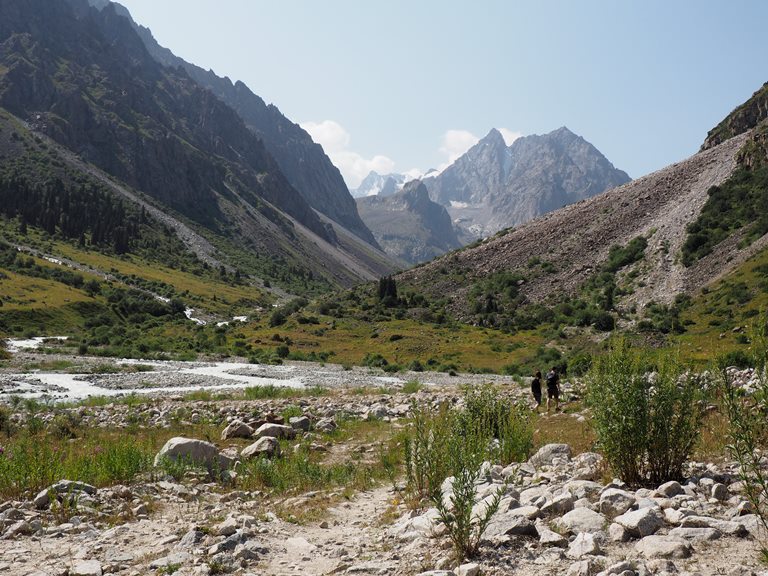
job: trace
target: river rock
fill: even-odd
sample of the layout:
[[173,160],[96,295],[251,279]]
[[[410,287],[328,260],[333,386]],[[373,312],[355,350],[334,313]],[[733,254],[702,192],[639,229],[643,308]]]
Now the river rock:
[[264,456],[270,458],[280,455],[280,450],[279,441],[274,437],[268,436],[264,436],[244,449],[243,450],[240,455],[244,459],[249,459]]
[[235,420],[228,425],[222,432],[221,437],[222,440],[226,440],[232,438],[250,438],[254,431],[250,426],[239,420]]
[[660,512],[655,508],[643,508],[638,510],[624,513],[613,520],[624,527],[632,535],[638,537],[644,537],[653,534],[662,526],[664,522]]
[[62,480],[39,492],[33,501],[36,508],[41,509],[47,508],[50,503],[50,494],[61,495],[71,495],[77,498],[76,493],[84,493],[90,495],[96,494],[97,489],[93,486],[79,481]]
[[195,464],[203,466],[209,470],[217,468],[224,470],[229,469],[233,463],[232,459],[221,454],[214,444],[200,440],[181,437],[175,437],[168,440],[155,457],[154,465],[158,467],[165,458],[172,460],[188,460]]
[[555,521],[557,525],[571,533],[576,534],[580,532],[588,532],[592,533],[602,531],[607,523],[605,516],[586,507],[576,508]]
[[679,559],[691,557],[691,546],[683,540],[668,536],[649,535],[636,542],[635,549],[642,555],[647,558],[675,558]]
[[597,555],[601,553],[599,545],[594,534],[581,532],[576,537],[567,550],[566,555],[569,559],[577,560],[589,555]]
[[296,435],[296,430],[290,426],[287,426],[282,424],[264,423],[253,433],[253,437],[257,438],[266,437],[271,437],[281,439],[293,439]]
[[102,576],[103,572],[101,563],[95,560],[89,560],[87,561],[82,561],[75,564],[68,572],[69,576]]
[[548,444],[542,447],[527,461],[534,467],[539,468],[544,465],[552,465],[554,458],[560,458],[569,461],[571,457],[571,447],[567,444]]

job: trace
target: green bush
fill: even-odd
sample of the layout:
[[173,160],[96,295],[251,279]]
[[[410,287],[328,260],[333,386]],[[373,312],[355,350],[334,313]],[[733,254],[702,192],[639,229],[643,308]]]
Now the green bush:
[[[739,464],[739,472],[745,488],[745,494],[752,505],[765,531],[768,535],[768,473],[764,468],[761,448],[768,446],[768,431],[765,424],[768,413],[768,375],[765,370],[768,365],[768,335],[765,315],[761,313],[751,335],[754,353],[750,363],[755,367],[758,378],[757,389],[752,396],[745,396],[740,388],[734,385],[733,379],[726,368],[732,364],[727,358],[720,358],[719,385],[725,409],[729,419],[729,447],[730,451]],[[760,542],[763,559],[768,561],[768,542],[764,539]]]
[[687,372],[670,356],[664,356],[656,363],[656,373],[648,373],[649,360],[624,341],[616,344],[606,355],[596,358],[587,377],[588,401],[593,413],[593,425],[603,454],[616,474],[629,484],[658,484],[668,480],[682,478],[682,466],[691,453],[699,436],[702,417],[702,388],[697,379]]
[[[404,446],[406,469],[406,490],[412,506],[420,506],[426,498],[435,506],[451,540],[456,558],[459,563],[477,552],[482,535],[493,514],[497,511],[504,487],[500,487],[478,514],[474,511],[477,504],[477,486],[483,472],[482,464],[486,461],[499,461],[503,463],[526,459],[532,445],[532,432],[526,410],[499,396],[493,388],[487,386],[477,389],[472,388],[465,391],[463,408],[452,408],[444,404],[436,409],[412,404],[412,421],[407,431]],[[450,497],[443,493],[442,482],[452,476]]]

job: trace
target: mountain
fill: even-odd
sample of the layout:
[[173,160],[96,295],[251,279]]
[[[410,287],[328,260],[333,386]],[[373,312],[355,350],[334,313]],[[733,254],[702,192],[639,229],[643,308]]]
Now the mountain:
[[402,174],[393,173],[382,175],[372,170],[363,180],[357,188],[350,191],[353,197],[358,198],[377,195],[382,196],[389,196],[394,194],[401,189],[407,180],[407,176]]
[[629,181],[627,174],[617,169],[592,145],[563,126],[549,134],[521,137],[508,147],[499,131],[495,129],[438,175],[423,179],[431,198],[446,207],[456,223],[478,237],[485,237],[505,228],[519,225],[540,215],[595,195]]
[[741,134],[753,128],[768,119],[768,81],[762,87],[753,94],[751,98],[734,110],[714,128],[709,131],[706,139],[702,146],[702,150],[711,148],[734,136]]
[[[345,285],[380,276],[392,267],[385,255],[317,210],[293,186],[257,134],[246,125],[241,116],[207,88],[196,82],[184,68],[162,66],[149,52],[123,10],[110,3],[100,10],[90,7],[86,0],[32,0],[0,3],[0,105],[41,141],[55,162],[97,177],[107,186],[129,191],[132,201],[143,201],[214,245],[217,259],[227,266],[277,280],[295,274],[315,287]],[[2,166],[14,177],[35,178],[42,176],[17,167],[33,162],[33,149],[18,147]]]
[[378,242],[388,254],[410,264],[417,264],[431,259],[461,245],[451,222],[450,217],[444,207],[430,200],[427,190],[423,183],[417,180],[406,183],[402,190],[389,196],[379,194],[357,199],[360,215],[373,232]]
[[[766,124],[754,118],[743,125],[745,131],[719,144],[713,144],[688,159],[598,195],[568,205],[472,246],[446,255],[420,267],[401,273],[397,278],[399,286],[436,298],[449,298],[448,310],[463,321],[517,329],[532,328],[560,317],[558,322],[586,326],[608,315],[607,327],[617,320],[632,324],[660,311],[671,315],[685,296],[691,296],[768,247],[768,225],[764,209],[768,193],[768,152],[762,148],[763,164],[756,170],[755,144],[766,132]],[[471,156],[482,156],[490,162],[504,155],[493,134],[473,150]],[[576,145],[574,137],[560,130],[554,136]],[[702,250],[701,243],[711,237],[716,240]],[[457,198],[472,201],[472,196],[468,193]]]
[[[358,215],[355,203],[346,186],[340,172],[332,163],[319,144],[315,143],[304,129],[284,116],[275,105],[268,105],[242,82],[232,82],[229,78],[217,76],[212,70],[205,70],[176,56],[168,49],[159,45],[148,28],[139,25],[132,20],[129,12],[116,3],[113,9],[119,14],[127,17],[143,42],[150,55],[158,62],[169,68],[182,68],[195,82],[209,90],[238,114],[253,133],[257,135],[277,163],[287,180],[302,196],[311,207],[375,246],[375,240]],[[105,0],[90,0],[91,3],[102,8],[111,4]]]

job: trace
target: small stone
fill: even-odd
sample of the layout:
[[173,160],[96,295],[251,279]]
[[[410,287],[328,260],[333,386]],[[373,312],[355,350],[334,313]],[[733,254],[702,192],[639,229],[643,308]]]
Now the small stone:
[[610,540],[614,542],[625,542],[630,539],[630,535],[624,526],[614,522],[609,526],[608,531],[608,535]]
[[[272,458],[280,455],[280,448],[278,439],[276,437],[268,436],[264,436],[259,438],[256,442],[243,449],[240,455],[243,459],[257,458],[261,456]],[[271,426],[278,426],[276,425],[268,425]]]
[[635,496],[627,491],[615,488],[610,488],[602,492],[599,502],[599,511],[608,517],[613,518],[627,512],[635,503]]
[[717,483],[712,486],[711,491],[711,497],[719,501],[723,501],[727,500],[730,496],[728,489],[725,485],[721,483]]
[[713,528],[691,528],[680,527],[672,529],[669,533],[670,536],[682,539],[691,542],[698,542],[714,540],[720,538],[721,534],[719,531]]
[[568,544],[568,540],[562,535],[543,526],[538,526],[537,528],[539,535],[539,541],[542,546],[549,547],[554,547],[565,548]]
[[226,537],[230,536],[236,533],[238,528],[238,522],[233,518],[228,518],[216,526],[215,531],[218,535]]
[[575,508],[573,511],[569,512],[556,521],[557,525],[569,532],[575,534],[579,532],[597,532],[603,530],[607,522],[605,516],[599,513],[593,511],[588,508]]
[[571,447],[567,444],[548,444],[542,447],[527,461],[534,467],[539,468],[544,465],[552,465],[554,458],[562,458],[569,462],[571,455]]
[[250,438],[254,431],[250,426],[239,420],[235,420],[228,425],[221,433],[221,439],[226,440],[232,438]]
[[684,491],[682,487],[679,482],[674,481],[670,481],[665,483],[658,487],[657,492],[665,496],[670,497],[683,493]]
[[270,437],[281,439],[292,439],[295,437],[296,433],[295,429],[289,426],[266,422],[253,432],[253,438]]
[[292,428],[306,432],[310,431],[311,423],[310,419],[306,416],[295,416],[289,418],[289,423]]

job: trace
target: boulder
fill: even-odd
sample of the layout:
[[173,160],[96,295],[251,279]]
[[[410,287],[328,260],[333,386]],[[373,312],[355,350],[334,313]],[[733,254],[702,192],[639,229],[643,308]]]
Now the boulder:
[[279,442],[275,437],[267,436],[263,436],[255,442],[244,449],[242,451],[240,455],[242,459],[249,459],[263,456],[270,458],[280,455],[280,449]]
[[721,534],[719,531],[713,528],[689,528],[679,527],[672,529],[669,533],[670,536],[691,542],[698,542],[714,540],[720,538]]
[[296,435],[296,430],[290,426],[288,426],[281,424],[269,423],[265,423],[258,428],[258,429],[254,431],[253,436],[255,438],[267,437],[267,436],[279,439],[293,439]]
[[544,465],[552,465],[554,458],[560,458],[569,461],[571,457],[571,447],[567,444],[548,444],[542,447],[527,461],[534,467],[539,468]]
[[657,508],[643,508],[638,510],[625,513],[615,518],[614,521],[624,527],[630,535],[641,538],[653,534],[663,526],[664,522],[661,514]]
[[615,488],[609,488],[600,494],[599,507],[599,511],[610,519],[623,514],[629,510],[635,504],[635,496],[627,491]]
[[571,559],[576,560],[580,559],[588,555],[597,555],[601,553],[599,545],[593,533],[579,533],[571,544],[566,552],[566,556]]
[[659,486],[656,492],[664,496],[668,497],[672,497],[679,494],[682,494],[684,491],[682,487],[679,482],[673,481],[669,481]]
[[690,557],[692,552],[690,544],[683,540],[668,536],[663,536],[651,535],[643,538],[636,543],[635,548],[641,555],[647,558],[672,558],[681,559]]
[[315,426],[315,430],[324,433],[329,433],[334,431],[338,426],[333,418],[321,418],[316,422]]
[[310,419],[306,416],[295,416],[289,418],[289,422],[290,426],[296,430],[300,430],[306,432],[310,431],[311,423]]
[[539,534],[539,542],[542,546],[564,548],[568,546],[568,540],[563,536],[556,532],[555,532],[544,526],[536,526]]
[[679,525],[684,528],[713,528],[724,534],[731,536],[746,536],[748,532],[743,524],[738,522],[733,521],[721,520],[714,518],[703,516],[686,516]]
[[154,465],[158,467],[165,458],[173,461],[180,460],[188,461],[194,464],[205,467],[210,471],[216,469],[227,470],[232,466],[233,460],[220,453],[216,446],[208,442],[200,440],[181,437],[175,437],[168,440],[155,457]]
[[95,494],[97,490],[94,486],[82,482],[67,480],[61,480],[38,493],[33,502],[37,509],[46,509],[50,503],[50,494],[58,496],[65,495],[70,495],[77,499],[77,493],[83,493],[91,495]]
[[607,522],[606,518],[602,514],[595,512],[588,508],[577,508],[567,513],[558,520],[556,522],[562,529],[574,534],[581,532],[593,533],[601,531],[606,526]]
[[235,420],[228,425],[221,433],[221,439],[226,440],[232,438],[249,438],[253,433],[253,428],[241,421]]

